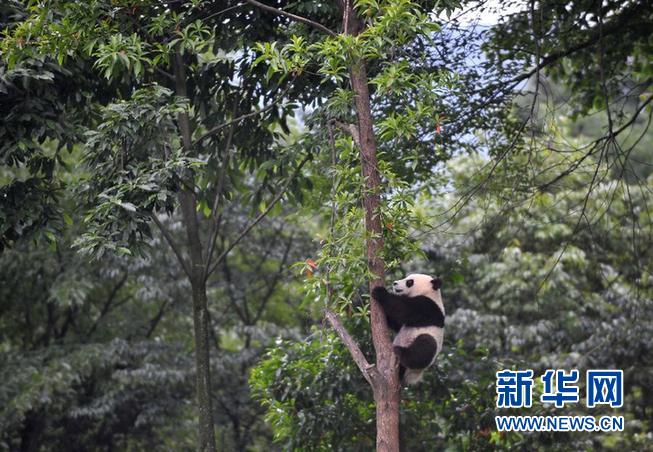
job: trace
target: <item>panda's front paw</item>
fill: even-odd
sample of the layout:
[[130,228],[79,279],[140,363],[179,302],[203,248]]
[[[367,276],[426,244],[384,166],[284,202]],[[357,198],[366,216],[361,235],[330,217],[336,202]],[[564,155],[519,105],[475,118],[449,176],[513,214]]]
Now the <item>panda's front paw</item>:
[[381,286],[377,286],[372,290],[372,294],[373,298],[379,301],[387,297],[388,293],[387,289],[385,287]]

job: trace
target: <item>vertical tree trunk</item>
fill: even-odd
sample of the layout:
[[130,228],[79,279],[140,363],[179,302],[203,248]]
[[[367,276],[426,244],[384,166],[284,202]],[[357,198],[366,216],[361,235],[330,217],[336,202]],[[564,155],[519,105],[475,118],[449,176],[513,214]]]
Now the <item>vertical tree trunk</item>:
[[[368,266],[374,277],[369,284],[370,294],[374,287],[383,285],[385,266],[382,256],[383,244],[382,227],[380,215],[380,201],[381,183],[378,167],[376,141],[374,135],[366,70],[364,61],[358,61],[351,71],[350,80],[355,96],[355,104],[358,120],[358,128],[360,140],[360,152],[364,182],[363,203],[365,214],[366,243]],[[396,357],[393,351],[385,315],[378,301],[371,299],[371,327],[379,378],[372,381],[376,407],[377,451],[399,451],[399,417],[400,387]]]
[[[399,432],[399,407],[401,386],[399,381],[397,360],[393,350],[385,315],[378,301],[371,299],[371,322],[372,336],[376,357],[376,369],[368,363],[358,346],[352,339],[333,313],[327,310],[326,315],[330,322],[352,354],[353,359],[372,387],[376,406],[377,451],[387,451],[396,452],[400,451]],[[382,257],[383,241],[380,206],[381,183],[378,167],[376,141],[374,135],[365,59],[359,59],[350,66],[350,80],[355,100],[355,106],[358,122],[357,134],[353,133],[355,141],[358,134],[364,187],[362,202],[365,213],[365,225],[368,268],[373,276],[369,283],[370,294],[375,287],[384,284],[385,263]],[[353,0],[335,0],[343,13],[342,25],[344,34],[355,36],[362,31],[364,24],[356,15]],[[254,0],[246,1],[265,10],[303,23],[307,23],[333,36],[337,35],[322,25],[313,21],[261,3]]]
[[33,411],[29,411],[25,417],[21,433],[20,452],[34,452],[38,451],[41,440],[41,435],[45,426],[44,417]]
[[[190,281],[192,288],[194,333],[196,365],[196,390],[199,415],[199,432],[198,451],[216,451],[211,392],[211,384],[209,342],[209,321],[205,276],[205,264],[203,256],[196,208],[197,204],[195,194],[192,190],[186,187],[180,194],[180,201],[183,225],[186,231],[190,260]],[[187,97],[185,65],[181,54],[176,52],[173,61],[176,90],[178,96]],[[184,149],[189,152],[192,146],[192,137],[189,117],[185,111],[177,116]],[[192,174],[187,186],[193,187]]]

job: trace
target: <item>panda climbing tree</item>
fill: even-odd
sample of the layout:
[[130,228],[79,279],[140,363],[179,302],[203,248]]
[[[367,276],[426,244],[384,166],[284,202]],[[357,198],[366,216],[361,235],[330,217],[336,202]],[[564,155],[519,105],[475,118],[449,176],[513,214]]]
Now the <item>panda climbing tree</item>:
[[397,333],[393,341],[393,349],[400,363],[399,376],[402,382],[408,384],[415,384],[421,381],[424,371],[432,365],[437,355],[442,350],[444,327],[445,311],[440,292],[441,280],[424,274],[410,274],[406,278],[393,282],[392,293],[383,287],[374,287],[373,296],[382,306],[385,313],[389,327]]
[[[293,36],[282,49],[270,44],[261,44],[259,61],[267,60],[269,67],[268,76],[297,77],[306,74],[323,74],[325,85],[339,84],[320,108],[313,136],[329,141],[334,155],[333,209],[331,232],[316,263],[320,269],[328,269],[324,283],[316,290],[323,290],[329,308],[347,312],[356,297],[354,286],[359,286],[361,280],[368,280],[370,326],[375,355],[371,364],[331,309],[326,310],[327,318],[349,350],[356,364],[371,387],[376,407],[376,444],[379,451],[399,451],[399,407],[401,390],[400,369],[406,382],[415,382],[441,349],[444,314],[437,279],[415,276],[402,280],[404,293],[384,291],[386,270],[398,271],[400,263],[419,255],[419,245],[409,238],[409,230],[419,226],[412,204],[416,197],[407,178],[414,181],[417,174],[430,174],[430,168],[447,155],[434,151],[435,138],[420,152],[415,149],[397,149],[397,145],[415,137],[424,124],[431,124],[432,134],[440,134],[439,114],[435,109],[439,100],[436,85],[447,83],[429,73],[418,74],[396,54],[409,48],[415,57],[436,27],[430,14],[419,3],[408,0],[389,0],[382,2],[335,0],[339,23],[332,17],[322,23],[316,20],[324,11],[310,18],[274,8],[257,0],[245,0],[266,11],[305,25],[315,33]],[[375,131],[387,151],[378,157]],[[454,8],[455,2],[439,2],[439,8]],[[331,124],[330,141],[325,135],[326,123]],[[423,291],[428,281],[432,292]],[[368,67],[375,69],[368,78]],[[393,340],[390,327],[397,332]],[[369,86],[375,87],[371,97]]]
[[[431,365],[442,348],[444,321],[444,308],[440,294],[441,280],[424,275],[411,275],[394,283],[392,294],[384,286],[386,265],[384,257],[394,264],[419,254],[418,244],[406,238],[411,226],[415,227],[419,221],[411,211],[413,193],[401,199],[405,186],[399,177],[392,177],[388,163],[377,158],[377,148],[372,118],[365,61],[361,59],[353,62],[349,69],[349,81],[353,94],[356,121],[346,125],[337,120],[331,123],[349,135],[355,149],[359,151],[358,158],[361,170],[360,177],[356,180],[360,185],[349,190],[334,186],[334,193],[363,193],[360,200],[364,213],[364,250],[369,278],[371,332],[375,353],[375,362],[371,364],[332,311],[326,309],[326,317],[347,347],[361,372],[372,388],[376,409],[376,445],[378,451],[400,451],[399,410],[402,383],[415,384],[420,380],[424,371]],[[370,31],[357,17],[348,1],[345,6],[343,29],[351,35],[357,35],[363,30]],[[331,219],[339,218],[344,237],[355,228],[359,218],[335,215],[335,203]],[[347,172],[354,162],[348,161],[341,168],[340,175]],[[393,192],[396,203],[390,203],[382,194]],[[346,137],[340,147],[347,149]],[[381,171],[387,185],[382,187]],[[397,334],[391,339],[390,328]],[[345,158],[350,154],[340,152]],[[331,165],[336,166],[335,156]],[[335,147],[332,135],[331,146]]]

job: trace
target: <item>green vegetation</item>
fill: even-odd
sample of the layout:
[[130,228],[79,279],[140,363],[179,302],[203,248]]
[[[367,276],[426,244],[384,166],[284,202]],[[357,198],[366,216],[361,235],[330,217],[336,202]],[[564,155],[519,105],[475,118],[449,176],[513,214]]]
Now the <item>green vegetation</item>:
[[[493,6],[486,2],[402,0],[260,1],[11,0],[0,5],[0,375],[0,450],[372,450],[495,450],[649,450],[652,446],[653,247],[652,68],[653,14],[647,1],[514,2]],[[447,319],[444,350],[419,386],[401,389],[392,360],[385,323],[368,290],[414,271],[442,276]],[[537,402],[527,410],[496,409],[495,371],[511,369],[624,369],[624,408],[587,409],[582,402],[556,410]],[[627,427],[620,433],[497,433],[495,414],[623,415]],[[363,371],[340,338],[346,330],[374,367]],[[325,318],[326,309],[344,324],[340,337]],[[469,18],[498,17],[482,25]]]

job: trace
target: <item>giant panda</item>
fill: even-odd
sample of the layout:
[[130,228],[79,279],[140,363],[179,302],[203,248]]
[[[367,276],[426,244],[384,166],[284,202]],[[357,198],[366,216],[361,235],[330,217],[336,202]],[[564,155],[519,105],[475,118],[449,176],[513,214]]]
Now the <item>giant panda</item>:
[[385,287],[375,287],[372,293],[373,297],[379,302],[383,309],[389,326],[397,333],[393,341],[393,349],[400,362],[400,377],[403,383],[411,385],[417,383],[421,380],[424,371],[431,365],[442,348],[443,342],[445,311],[440,292],[441,280],[424,274],[411,274],[400,280],[394,281],[391,294]]

